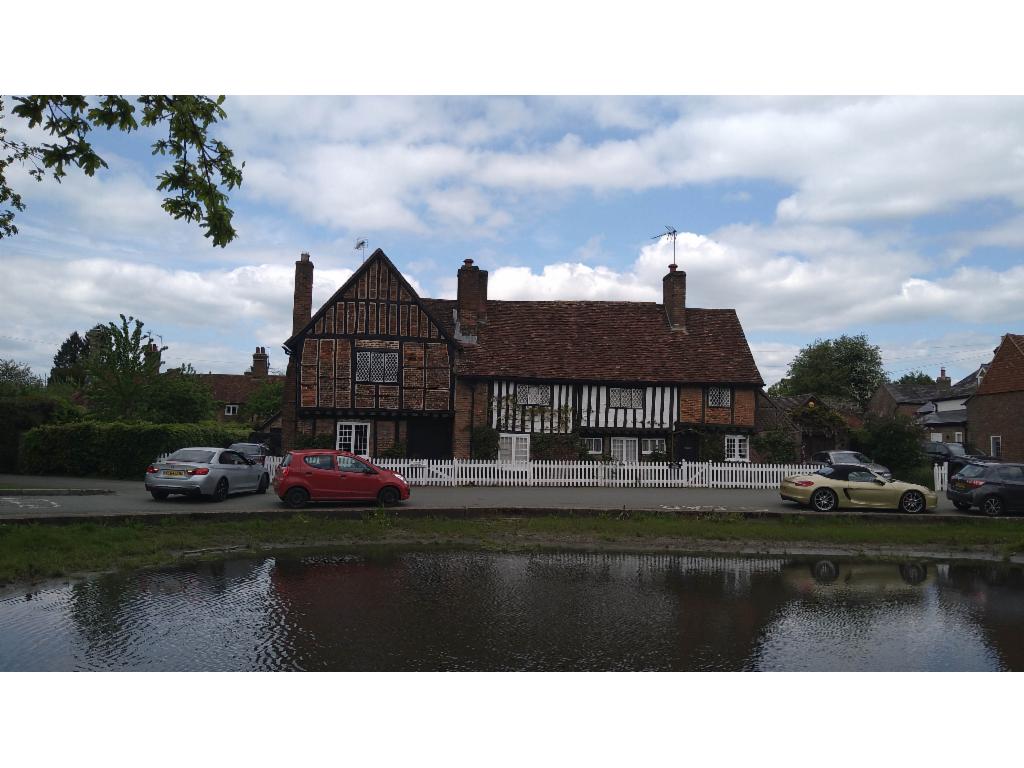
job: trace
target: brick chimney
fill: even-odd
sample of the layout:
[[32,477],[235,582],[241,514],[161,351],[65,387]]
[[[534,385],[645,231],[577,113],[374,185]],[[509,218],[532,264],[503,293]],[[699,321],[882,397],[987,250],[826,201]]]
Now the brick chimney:
[[253,355],[253,359],[251,373],[252,377],[266,377],[269,373],[269,356],[266,352],[265,348],[261,347],[257,347]]
[[947,376],[945,368],[944,367],[940,369],[940,376],[935,379],[938,388],[942,391],[948,391],[951,387],[951,378]]
[[685,310],[686,306],[686,273],[678,269],[676,264],[670,264],[668,273],[663,279],[663,302],[668,323],[672,330],[686,330]]
[[155,342],[151,341],[144,347],[143,353],[146,364],[158,372],[162,364],[162,350]]
[[303,252],[299,260],[295,262],[295,278],[293,308],[293,335],[299,332],[311,320],[312,306],[313,278],[314,266],[310,259],[309,253]]
[[472,259],[466,259],[458,271],[456,334],[458,339],[475,344],[480,324],[486,324],[487,320],[486,308],[488,272],[474,265]]

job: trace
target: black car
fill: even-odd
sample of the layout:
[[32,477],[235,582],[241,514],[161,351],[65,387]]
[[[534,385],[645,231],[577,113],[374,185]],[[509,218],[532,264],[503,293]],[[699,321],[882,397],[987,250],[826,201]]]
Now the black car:
[[976,507],[985,514],[991,516],[999,516],[1007,513],[1024,511],[1024,464],[1012,463],[973,462],[965,466],[949,480],[946,495],[956,508],[964,511]]
[[974,453],[968,452],[961,443],[951,442],[930,442],[926,441],[921,443],[923,452],[931,459],[933,464],[948,463],[948,475],[951,477],[958,472],[968,463],[978,460],[986,461],[990,458]]
[[267,445],[259,443],[235,443],[229,446],[229,450],[236,451],[243,454],[245,457],[258,464],[265,465],[267,456],[271,455],[269,447]]

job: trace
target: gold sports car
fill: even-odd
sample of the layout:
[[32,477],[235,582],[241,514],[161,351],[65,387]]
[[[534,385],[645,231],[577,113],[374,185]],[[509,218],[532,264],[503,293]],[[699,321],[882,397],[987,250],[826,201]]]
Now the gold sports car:
[[793,475],[784,478],[779,486],[782,499],[794,501],[820,512],[830,512],[841,508],[854,509],[896,509],[905,513],[918,513],[935,510],[937,503],[937,494],[927,487],[894,480],[886,480],[862,465],[834,465],[823,467],[812,474]]

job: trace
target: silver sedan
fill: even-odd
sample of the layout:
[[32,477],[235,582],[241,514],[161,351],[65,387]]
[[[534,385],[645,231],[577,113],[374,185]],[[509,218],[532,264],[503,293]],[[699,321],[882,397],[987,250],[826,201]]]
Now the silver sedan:
[[163,500],[172,494],[179,494],[211,497],[217,501],[223,501],[231,493],[249,491],[265,493],[270,483],[270,477],[265,467],[232,450],[212,447],[182,448],[147,467],[145,486],[155,499]]

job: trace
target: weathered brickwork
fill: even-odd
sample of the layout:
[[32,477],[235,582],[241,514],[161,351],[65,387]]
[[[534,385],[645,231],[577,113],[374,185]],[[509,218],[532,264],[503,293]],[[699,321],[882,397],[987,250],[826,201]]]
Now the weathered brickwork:
[[460,380],[456,382],[455,395],[455,414],[453,436],[453,454],[455,458],[471,458],[471,436],[473,428],[488,425],[488,400],[489,382],[471,382]]
[[685,423],[699,423],[702,419],[702,405],[703,391],[701,387],[688,386],[680,387],[680,409],[679,420]]
[[756,391],[752,388],[738,388],[734,390],[734,418],[733,423],[740,426],[744,426],[753,427],[755,423],[755,405]]
[[995,435],[1001,437],[1002,451],[1002,458],[1008,461],[1024,462],[1024,391],[983,395],[977,394],[967,402],[968,439],[974,448],[986,454],[991,451],[991,437]]

